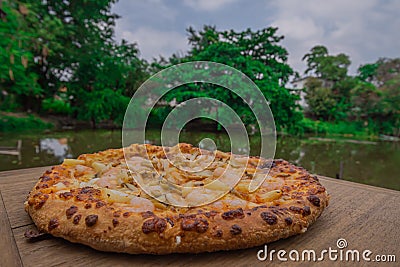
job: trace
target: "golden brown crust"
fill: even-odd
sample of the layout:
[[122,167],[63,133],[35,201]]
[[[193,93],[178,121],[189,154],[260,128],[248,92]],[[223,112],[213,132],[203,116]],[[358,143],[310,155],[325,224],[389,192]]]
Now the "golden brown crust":
[[[99,250],[132,253],[162,254],[212,251],[238,249],[256,246],[304,232],[317,219],[328,204],[329,196],[316,177],[311,175],[302,168],[293,165],[283,160],[274,160],[269,174],[272,178],[266,182],[266,189],[279,189],[281,193],[279,198],[254,205],[254,196],[252,205],[238,206],[231,205],[233,199],[232,192],[223,198],[227,200],[225,206],[207,205],[193,208],[157,207],[152,211],[141,210],[136,212],[129,205],[107,200],[102,188],[86,187],[79,187],[74,180],[83,181],[81,171],[90,173],[90,169],[78,171],[66,163],[56,166],[42,175],[25,202],[25,208],[40,231],[47,232],[55,236],[62,237],[72,242],[82,243]],[[90,166],[95,162],[110,163],[114,166],[124,159],[122,149],[114,149],[90,155],[82,155],[78,159],[84,161],[83,166]],[[147,149],[160,156],[160,147],[147,145]],[[235,199],[242,195],[242,199],[249,198],[246,194],[237,192]],[[193,150],[192,146],[182,145],[189,151]],[[227,156],[223,152],[220,157]],[[258,162],[259,158],[251,158]]]

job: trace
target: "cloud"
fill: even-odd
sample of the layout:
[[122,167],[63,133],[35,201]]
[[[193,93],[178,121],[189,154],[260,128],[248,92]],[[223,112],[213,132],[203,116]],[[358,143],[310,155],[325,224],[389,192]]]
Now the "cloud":
[[149,60],[160,55],[167,57],[174,53],[186,50],[188,46],[186,36],[174,31],[162,31],[149,27],[144,26],[139,28],[135,31],[123,31],[120,37],[130,42],[134,42],[138,43],[139,48],[142,57]]
[[201,11],[214,11],[218,10],[223,7],[225,7],[229,4],[233,3],[234,2],[238,0],[184,0],[184,4],[194,9],[197,9]]
[[326,46],[331,54],[344,53],[349,55],[352,62],[350,70],[354,74],[359,65],[375,61],[381,57],[399,57],[400,37],[398,33],[400,26],[400,0],[339,0],[331,1],[309,0],[265,0],[261,1],[229,0],[159,0],[139,1],[119,0],[112,10],[123,17],[116,22],[116,39],[124,38],[138,43],[144,57],[150,59],[161,54],[168,56],[174,52],[188,49],[187,41],[185,37],[185,29],[191,25],[200,30],[204,24],[216,25],[218,29],[233,29],[240,31],[249,28],[255,30],[273,25],[279,28],[278,34],[286,36],[282,43],[289,53],[289,64],[302,74],[307,65],[301,59],[313,46],[321,44]]
[[349,55],[353,63],[350,70],[353,74],[360,64],[376,61],[379,57],[398,57],[398,47],[400,47],[400,39],[397,33],[400,28],[400,1],[380,0],[369,0],[357,1],[339,0],[322,2],[317,0],[298,1],[294,0],[283,0],[279,1],[268,2],[267,7],[274,10],[274,14],[272,24],[280,29],[279,33],[285,36],[283,43],[290,53],[289,62],[295,69],[301,72],[305,70],[305,63],[300,60],[313,46],[319,44],[326,45],[331,54],[344,53]]

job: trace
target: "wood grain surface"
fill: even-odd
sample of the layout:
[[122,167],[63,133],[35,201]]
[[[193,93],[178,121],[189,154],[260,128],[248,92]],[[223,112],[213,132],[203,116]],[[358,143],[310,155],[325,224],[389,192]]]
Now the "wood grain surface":
[[275,253],[272,261],[268,259],[264,261],[258,260],[257,254],[265,246],[242,250],[195,254],[176,254],[160,256],[148,255],[132,255],[100,252],[79,244],[74,244],[59,238],[50,237],[44,240],[32,243],[27,241],[24,236],[24,232],[35,227],[29,217],[24,210],[23,203],[29,191],[40,176],[48,167],[0,172],[0,266],[131,266],[228,266],[274,266],[282,264],[293,266],[400,266],[400,191],[379,188],[320,176],[321,181],[331,195],[331,200],[329,206],[315,224],[311,226],[305,234],[278,241],[267,245],[268,251],[275,250],[296,251],[315,250],[318,257],[323,249],[338,249],[336,243],[339,238],[347,240],[347,248],[342,249],[344,253],[348,250],[357,250],[361,252],[367,249],[372,251],[370,258],[374,259],[376,254],[395,255],[397,262],[378,263],[362,261],[358,262],[339,260],[331,261],[326,254],[324,260],[315,262],[303,261],[295,262],[288,259],[288,262],[279,261]]

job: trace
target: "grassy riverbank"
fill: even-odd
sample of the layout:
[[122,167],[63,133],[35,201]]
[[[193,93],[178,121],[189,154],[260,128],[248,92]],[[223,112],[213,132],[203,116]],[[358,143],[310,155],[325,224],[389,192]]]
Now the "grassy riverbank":
[[[88,129],[93,126],[88,122],[79,121],[73,120],[69,121],[69,126],[64,125],[67,118],[54,116],[50,117],[40,117],[32,114],[3,112],[4,113],[0,113],[0,132],[24,132],[50,130],[62,131],[66,129]],[[303,133],[299,133],[299,135],[309,134],[317,136],[336,136],[353,137],[357,139],[378,139],[380,133],[378,127],[372,123],[352,122],[345,121],[335,122],[329,122],[314,120],[305,117],[301,122],[303,129]],[[105,122],[98,125],[98,128],[110,129],[111,128],[118,128],[110,122]],[[211,131],[210,127],[206,127],[208,124],[200,120],[196,123],[205,123],[203,130],[207,128]],[[287,134],[285,131],[280,134]]]

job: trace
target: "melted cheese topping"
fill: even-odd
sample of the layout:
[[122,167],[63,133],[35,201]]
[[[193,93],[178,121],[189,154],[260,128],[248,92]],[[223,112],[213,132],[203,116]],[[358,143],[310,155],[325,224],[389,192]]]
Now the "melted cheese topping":
[[[66,159],[63,164],[69,167],[71,176],[75,182],[70,187],[75,188],[88,186],[101,189],[103,193],[103,197],[112,203],[127,204],[133,212],[158,209],[167,209],[168,205],[162,203],[175,203],[179,206],[185,206],[189,203],[206,203],[210,197],[220,198],[204,207],[223,209],[232,208],[249,208],[257,206],[264,202],[279,200],[282,196],[281,188],[284,182],[282,178],[267,176],[267,178],[255,192],[249,192],[249,185],[252,179],[257,179],[258,175],[264,177],[268,174],[271,161],[258,158],[233,155],[229,153],[205,151],[186,144],[180,144],[174,147],[166,148],[144,145],[132,145],[125,149],[125,159],[115,149],[115,155],[111,153],[105,155],[101,153],[83,155],[76,159]],[[57,192],[66,189],[61,183],[53,186]],[[141,184],[142,188],[138,186],[137,181]]]

